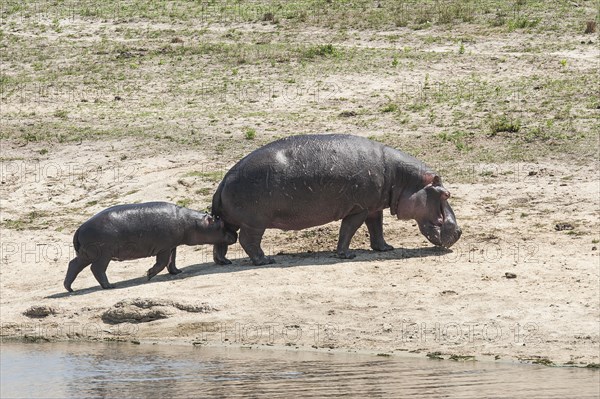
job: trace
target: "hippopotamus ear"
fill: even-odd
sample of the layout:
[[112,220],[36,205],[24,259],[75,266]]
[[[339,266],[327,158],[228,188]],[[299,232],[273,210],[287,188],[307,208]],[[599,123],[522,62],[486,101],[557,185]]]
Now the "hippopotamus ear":
[[196,219],[196,226],[201,229],[204,228],[212,227],[216,222],[212,216],[208,215],[207,216],[200,218]]
[[441,180],[440,176],[433,172],[425,172],[423,175],[423,180],[424,186],[433,185],[433,186],[437,186],[441,185]]

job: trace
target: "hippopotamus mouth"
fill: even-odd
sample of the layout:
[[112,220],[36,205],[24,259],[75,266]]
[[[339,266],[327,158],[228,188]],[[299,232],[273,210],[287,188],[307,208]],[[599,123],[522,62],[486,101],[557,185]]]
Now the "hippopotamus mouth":
[[418,223],[420,231],[432,244],[446,248],[449,248],[461,237],[462,231],[456,222],[454,214],[449,205],[447,203],[440,205],[440,212],[437,218],[433,221],[425,221],[421,223]]

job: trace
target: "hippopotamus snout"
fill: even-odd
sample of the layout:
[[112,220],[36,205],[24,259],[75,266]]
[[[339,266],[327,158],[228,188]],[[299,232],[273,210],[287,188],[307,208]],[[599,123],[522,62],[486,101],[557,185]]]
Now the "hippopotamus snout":
[[456,221],[454,213],[448,202],[444,200],[439,209],[439,215],[432,221],[424,221],[423,223],[419,223],[419,228],[421,232],[432,244],[446,248],[450,248],[461,237],[462,231]]
[[461,228],[454,222],[450,222],[442,224],[439,243],[433,242],[436,245],[441,246],[446,248],[450,248],[456,241],[458,241],[461,236],[462,232]]
[[462,231],[460,227],[455,222],[447,222],[439,226],[440,225],[428,224],[420,225],[420,231],[432,244],[446,248],[450,248],[461,237]]

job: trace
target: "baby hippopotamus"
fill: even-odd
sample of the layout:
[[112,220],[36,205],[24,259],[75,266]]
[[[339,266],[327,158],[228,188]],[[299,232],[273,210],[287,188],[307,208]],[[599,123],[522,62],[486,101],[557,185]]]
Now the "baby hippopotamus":
[[74,234],[73,243],[77,256],[70,261],[64,282],[64,286],[69,292],[73,292],[71,285],[79,273],[87,266],[91,264],[92,273],[103,288],[115,288],[109,282],[106,275],[107,266],[111,260],[121,261],[156,256],[156,264],[146,272],[149,280],[166,267],[170,274],[177,274],[182,271],[175,267],[176,247],[180,245],[218,244],[231,245],[237,241],[237,233],[226,229],[223,222],[205,213],[185,208],[167,202],[149,202],[149,203],[117,205],[102,211],[81,225]]

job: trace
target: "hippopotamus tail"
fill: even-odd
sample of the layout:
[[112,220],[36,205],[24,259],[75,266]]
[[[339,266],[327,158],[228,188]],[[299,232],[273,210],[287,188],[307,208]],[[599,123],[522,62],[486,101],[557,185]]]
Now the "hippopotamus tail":
[[81,244],[79,241],[79,233],[80,229],[77,229],[73,237],[73,244],[76,254],[79,254],[79,250],[81,246]]
[[224,179],[219,185],[212,199],[211,214],[214,216],[222,217],[222,204],[221,195],[224,185]]

